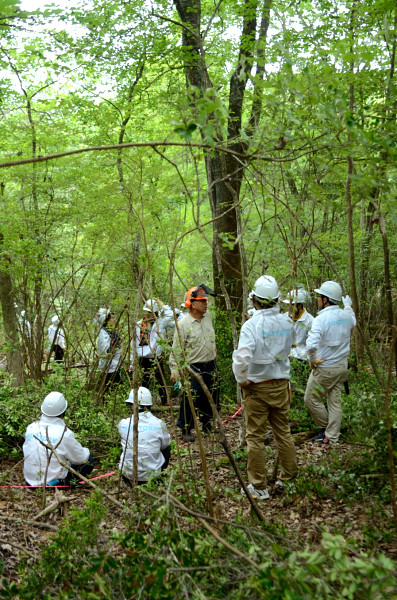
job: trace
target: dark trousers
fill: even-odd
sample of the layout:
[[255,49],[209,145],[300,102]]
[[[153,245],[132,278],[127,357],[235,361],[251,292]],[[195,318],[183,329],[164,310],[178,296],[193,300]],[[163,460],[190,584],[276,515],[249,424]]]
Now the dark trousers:
[[144,357],[140,357],[139,362],[142,373],[142,381],[141,385],[149,389],[150,383],[153,377],[157,383],[160,398],[163,405],[167,403],[167,396],[166,389],[163,382],[163,377],[161,371],[164,373],[163,365],[160,358],[159,360],[158,358],[161,369],[158,366],[155,358]]
[[[165,461],[161,468],[161,472],[165,471],[167,468],[169,464],[171,453],[171,446],[169,446],[164,449],[165,450],[161,450],[162,455],[163,454]],[[129,486],[133,485],[130,478],[125,476],[126,475],[122,475],[122,476],[123,481]],[[138,481],[138,485],[142,485],[148,483],[148,481],[145,481],[141,480],[143,481]]]
[[[194,404],[204,431],[210,427],[210,423],[213,417],[212,410],[208,399],[198,380],[194,377],[190,375],[190,385]],[[215,360],[204,363],[194,363],[189,366],[201,376],[211,395],[217,408],[219,407],[219,372]],[[189,431],[194,427],[194,421],[187,394],[185,393],[181,401],[179,418],[177,424],[182,430]]]
[[53,346],[54,352],[54,361],[57,363],[63,363],[64,353],[65,352],[63,348],[57,344],[54,344],[54,348]]

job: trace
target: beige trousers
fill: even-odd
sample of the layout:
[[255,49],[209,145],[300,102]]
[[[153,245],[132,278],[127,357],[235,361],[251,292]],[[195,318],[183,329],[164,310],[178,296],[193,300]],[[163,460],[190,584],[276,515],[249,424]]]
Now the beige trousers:
[[[318,367],[312,370],[308,380],[304,398],[304,402],[317,426],[325,430],[325,436],[329,441],[334,442],[338,441],[340,433],[341,421],[341,389],[343,384],[348,378],[348,372],[347,363],[342,364],[329,367]],[[325,396],[327,402],[328,412],[325,406],[323,400]]]
[[243,389],[244,407],[246,422],[246,435],[248,463],[247,467],[248,479],[256,489],[264,490],[267,486],[265,446],[264,442],[268,422],[273,431],[281,468],[280,478],[284,480],[292,479],[297,471],[297,462],[294,442],[290,431],[289,420],[289,405],[288,380],[278,380],[262,384],[252,384]]

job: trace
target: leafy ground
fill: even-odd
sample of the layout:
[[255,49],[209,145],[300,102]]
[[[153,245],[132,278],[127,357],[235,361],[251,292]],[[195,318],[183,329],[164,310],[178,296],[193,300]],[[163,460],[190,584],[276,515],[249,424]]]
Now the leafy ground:
[[[397,542],[393,528],[393,518],[387,491],[387,474],[366,472],[369,458],[362,458],[363,450],[371,453],[372,449],[346,440],[335,448],[320,447],[310,439],[314,431],[294,433],[300,470],[297,479],[282,496],[275,495],[270,483],[271,500],[259,504],[266,519],[265,528],[269,534],[290,548],[310,548],[311,553],[322,548],[324,533],[341,535],[349,548],[347,555],[351,557],[363,550],[369,555],[381,553],[394,560],[397,556]],[[174,447],[170,468],[162,483],[139,487],[136,495],[121,482],[119,492],[116,463],[99,466],[92,476],[115,469],[116,475],[94,481],[98,487],[132,508],[132,515],[103,499],[108,508],[104,517],[99,520],[95,545],[97,554],[103,552],[114,558],[125,555],[125,548],[119,540],[131,532],[131,518],[134,525],[150,521],[153,509],[170,503],[166,490],[197,514],[189,517],[172,504],[178,520],[178,531],[194,532],[202,510],[205,512],[205,497],[199,449],[197,442],[186,446],[179,445],[184,472],[179,471]],[[67,500],[63,512],[59,509],[35,521],[43,506],[43,491],[3,487],[0,490],[0,553],[3,563],[3,576],[8,583],[23,581],[23,574],[35,568],[49,544],[57,539],[57,533],[65,522],[73,507],[84,509],[86,501],[93,493],[87,488],[62,491]],[[213,434],[205,437],[205,446],[215,518],[253,528],[259,526],[253,519],[247,499],[241,495],[238,482],[228,460]],[[245,451],[237,449],[241,414],[234,419],[226,418],[225,423],[229,444],[234,450],[238,465],[244,476],[246,464]],[[7,472],[7,485],[23,485],[22,463],[9,459],[3,463],[3,473]],[[274,445],[269,431],[267,452],[270,477],[273,470],[275,454]],[[6,590],[1,593],[6,597],[23,597]],[[46,505],[53,499],[54,490],[47,492]],[[167,567],[175,570],[175,561]],[[97,597],[107,597],[101,592]],[[102,451],[98,443],[97,453]],[[382,501],[382,489],[386,497]],[[293,431],[298,428],[294,422]]]

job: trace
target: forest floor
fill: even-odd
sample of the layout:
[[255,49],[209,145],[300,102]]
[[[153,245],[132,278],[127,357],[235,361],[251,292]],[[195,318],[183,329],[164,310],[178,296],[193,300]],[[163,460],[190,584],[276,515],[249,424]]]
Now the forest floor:
[[[397,541],[391,532],[393,520],[391,506],[385,505],[379,512],[379,502],[365,498],[345,501],[340,494],[329,493],[324,495],[291,489],[281,496],[273,494],[273,486],[269,483],[270,499],[259,504],[267,521],[281,530],[286,539],[303,546],[318,547],[324,531],[341,534],[357,548],[383,553],[397,560]],[[7,478],[0,487],[0,556],[3,562],[3,578],[18,582],[20,578],[19,564],[22,558],[28,564],[32,564],[39,556],[44,546],[52,540],[70,509],[63,512],[58,509],[35,521],[43,506],[43,491],[8,487],[24,485],[22,463],[10,460],[3,461],[2,473],[7,472]],[[204,437],[214,510],[216,518],[252,524],[249,501],[240,492],[240,485],[229,462],[215,436],[211,434]],[[344,455],[349,456],[354,449],[351,444],[343,443],[333,448],[320,446],[310,439],[313,431],[295,434],[300,473],[304,476],[309,469],[312,474],[314,464],[319,467],[337,452],[339,461]],[[203,498],[203,484],[199,450],[197,442],[183,446],[179,439],[185,479],[190,478],[199,493]],[[109,539],[115,531],[126,532],[125,520],[121,511],[113,506],[106,519],[101,525],[104,545],[109,552]],[[122,481],[118,495],[118,470],[114,465],[115,475],[93,481],[98,487],[120,499],[131,497],[132,492]],[[85,486],[78,489],[66,489],[61,492],[68,500],[65,505],[82,508],[91,490]],[[234,418],[226,418],[224,425],[229,443],[233,451],[238,449],[238,435],[241,419],[241,414]],[[274,444],[269,437],[268,457],[269,477],[274,465]],[[244,478],[246,460],[244,451],[237,451],[235,455]],[[367,545],[368,535],[372,531],[377,540],[372,549]],[[46,504],[53,500],[54,489],[46,491]],[[172,456],[168,478],[173,466],[178,465],[175,451]],[[160,497],[164,492],[164,486],[158,486],[153,493]],[[92,478],[105,472],[99,466],[93,471]],[[383,539],[380,532],[388,530],[390,534]],[[178,482],[178,473],[173,481],[173,485]]]

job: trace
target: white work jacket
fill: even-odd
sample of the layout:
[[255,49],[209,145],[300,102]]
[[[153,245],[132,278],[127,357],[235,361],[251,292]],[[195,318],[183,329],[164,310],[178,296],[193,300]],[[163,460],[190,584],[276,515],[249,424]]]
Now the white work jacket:
[[342,309],[335,305],[331,305],[321,310],[314,320],[306,342],[306,349],[310,362],[317,358],[325,361],[317,366],[318,368],[332,366],[342,364],[347,361],[350,350],[350,334],[352,329],[356,324],[356,318],[353,310],[350,306]]
[[[25,435],[25,441],[23,445],[24,463],[24,476],[26,481],[31,485],[43,485],[47,464],[47,458],[50,454],[50,451],[40,444],[36,437],[47,444],[47,438],[46,431],[48,427],[48,438],[50,442],[55,448],[60,457],[64,459],[70,464],[80,465],[84,463],[88,460],[90,453],[88,448],[84,448],[75,438],[74,434],[70,429],[66,428],[65,422],[59,417],[49,417],[45,415],[41,415],[41,419],[29,425],[26,430]],[[66,468],[62,467],[53,454],[49,464],[46,482],[48,483],[57,479],[64,479],[68,472]],[[57,445],[62,437],[62,441]]]
[[[139,413],[138,432],[138,481],[146,481],[160,473],[165,460],[161,450],[165,450],[170,444],[170,436],[167,431],[165,423],[156,417],[149,411]],[[132,477],[133,471],[133,429],[134,417],[130,418],[125,418],[120,421],[118,428],[121,437],[122,451],[119,464],[119,468],[125,476]]]
[[[97,353],[99,357],[99,369],[103,371],[106,370],[107,373],[113,373],[118,370],[120,365],[121,355],[121,349],[117,348],[112,351],[110,347],[111,339],[110,334],[103,328],[101,328],[98,339],[97,346]],[[111,359],[109,354],[111,351]]]
[[276,379],[290,379],[290,363],[288,358],[292,345],[297,341],[292,319],[285,313],[281,313],[278,305],[268,309],[257,310],[251,318],[243,324],[240,334],[238,349],[233,352],[233,362],[232,366],[235,377],[238,383],[244,383],[247,379],[255,383]]
[[65,349],[65,339],[63,330],[60,328],[58,328],[58,333],[57,333],[55,341],[54,340],[57,329],[57,327],[53,325],[50,325],[48,329],[48,339],[49,339],[51,346],[54,342],[54,345],[58,345],[63,349]]
[[[165,335],[161,327],[160,319],[158,322],[152,324],[149,334],[149,344],[140,345],[140,334],[141,332],[140,321],[136,327],[136,334],[135,339],[137,354],[137,358],[149,358],[160,357],[162,353],[162,346],[159,342]],[[133,367],[133,355],[132,348],[134,340],[131,340],[130,366]]]
[[314,321],[314,317],[304,309],[304,311],[300,318],[296,321],[294,321],[294,328],[297,336],[296,341],[296,346],[291,349],[290,357],[299,359],[307,361],[308,359],[306,352],[306,341],[313,322]]
[[176,325],[175,324],[174,314],[171,307],[167,305],[165,305],[162,310],[161,317],[159,320],[160,329],[163,333],[165,338],[169,339],[173,337]]

